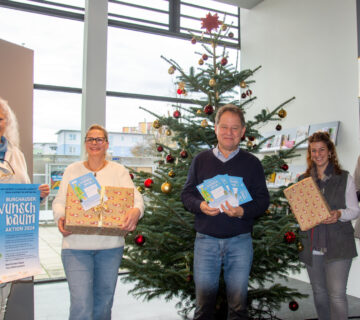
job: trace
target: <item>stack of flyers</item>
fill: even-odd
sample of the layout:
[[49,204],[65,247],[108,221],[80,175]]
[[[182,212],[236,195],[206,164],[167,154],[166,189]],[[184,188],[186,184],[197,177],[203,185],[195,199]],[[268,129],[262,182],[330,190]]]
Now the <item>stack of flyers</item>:
[[253,200],[245,185],[242,177],[238,177],[226,175],[218,175],[210,179],[207,179],[197,186],[197,188],[204,199],[204,200],[208,202],[210,207],[219,208],[222,212],[221,205],[222,203],[225,208],[226,206],[226,200],[231,206],[235,207],[250,201]]

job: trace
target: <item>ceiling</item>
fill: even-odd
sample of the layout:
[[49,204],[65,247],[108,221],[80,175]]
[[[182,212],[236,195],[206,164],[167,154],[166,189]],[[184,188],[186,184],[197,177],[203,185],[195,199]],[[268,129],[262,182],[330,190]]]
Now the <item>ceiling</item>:
[[251,9],[264,0],[214,0],[216,1],[225,3],[235,5],[241,8],[250,9]]

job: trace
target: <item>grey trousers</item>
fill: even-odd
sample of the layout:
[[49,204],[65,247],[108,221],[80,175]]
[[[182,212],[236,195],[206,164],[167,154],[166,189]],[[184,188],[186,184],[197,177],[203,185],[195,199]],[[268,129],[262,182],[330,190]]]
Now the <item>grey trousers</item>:
[[319,320],[344,320],[348,319],[348,307],[346,294],[346,290],[349,272],[351,267],[352,259],[340,260],[329,262],[326,263],[323,255],[313,255],[312,266],[306,265],[313,291],[315,305]]
[[3,320],[5,316],[7,300],[10,293],[11,288],[12,284],[13,283],[10,282],[6,283],[0,284],[0,320]]

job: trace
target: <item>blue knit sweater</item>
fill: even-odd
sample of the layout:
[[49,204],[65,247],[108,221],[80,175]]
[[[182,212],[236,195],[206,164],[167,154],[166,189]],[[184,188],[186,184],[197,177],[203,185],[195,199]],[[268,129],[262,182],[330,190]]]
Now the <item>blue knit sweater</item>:
[[[219,238],[227,238],[252,231],[254,219],[262,215],[268,207],[269,203],[269,194],[266,185],[264,173],[261,163],[256,157],[246,151],[240,150],[236,156],[227,162],[223,162],[216,158],[212,149],[199,153],[193,160],[189,170],[187,180],[182,190],[181,197],[183,203],[186,209],[195,214],[195,231]],[[204,200],[196,188],[196,186],[205,180],[213,177],[219,174],[229,174],[227,175],[242,177],[245,184],[253,200],[242,205],[244,210],[244,214],[242,218],[230,217],[223,212],[215,216],[209,216],[201,212],[200,207],[200,203]]]

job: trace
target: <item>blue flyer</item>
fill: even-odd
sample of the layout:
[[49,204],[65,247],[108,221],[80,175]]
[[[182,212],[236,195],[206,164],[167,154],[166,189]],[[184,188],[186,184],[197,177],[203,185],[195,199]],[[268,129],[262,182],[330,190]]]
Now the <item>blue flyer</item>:
[[[93,174],[90,172],[86,174],[70,181],[69,183],[73,189],[74,192],[80,201],[81,204],[85,211],[90,209],[100,204],[101,202],[101,187]],[[108,200],[105,196],[104,201]]]
[[41,268],[39,258],[39,221],[40,193],[38,184],[0,184],[0,283],[12,281],[32,276],[41,272]]

